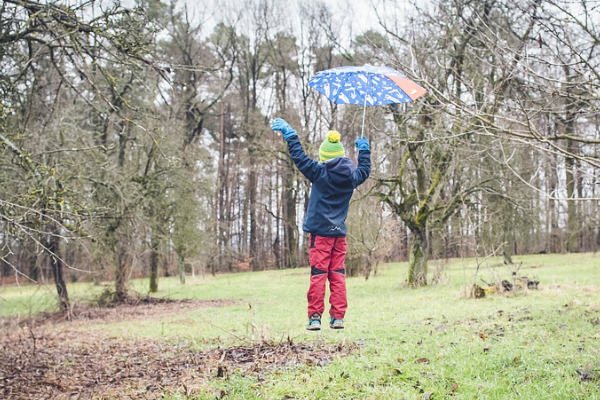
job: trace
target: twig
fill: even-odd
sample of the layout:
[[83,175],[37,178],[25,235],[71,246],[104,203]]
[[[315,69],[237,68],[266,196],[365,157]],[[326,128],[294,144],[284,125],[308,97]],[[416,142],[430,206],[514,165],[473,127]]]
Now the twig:
[[212,326],[221,330],[226,333],[227,333],[236,338],[243,341],[245,339],[243,338],[242,338],[229,331],[228,331],[221,327],[207,320],[202,320],[202,322],[207,323]]
[[33,341],[33,350],[32,354],[34,358],[36,355],[36,343],[37,339],[32,330],[31,327],[28,327],[30,334],[31,337]]

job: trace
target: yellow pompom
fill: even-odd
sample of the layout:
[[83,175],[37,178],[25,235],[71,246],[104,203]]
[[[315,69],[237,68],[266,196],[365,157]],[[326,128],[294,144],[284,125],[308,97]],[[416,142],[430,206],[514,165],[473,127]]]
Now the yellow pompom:
[[327,134],[327,140],[332,143],[337,143],[339,142],[341,138],[341,134],[337,131],[329,131]]

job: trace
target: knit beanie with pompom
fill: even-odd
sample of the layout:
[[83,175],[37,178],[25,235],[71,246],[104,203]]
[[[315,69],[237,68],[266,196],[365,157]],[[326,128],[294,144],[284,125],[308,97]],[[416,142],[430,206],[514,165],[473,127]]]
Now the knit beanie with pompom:
[[345,157],[345,152],[344,147],[340,141],[341,137],[340,133],[337,131],[328,131],[326,137],[319,149],[319,157],[321,162],[324,162],[333,159],[337,157]]

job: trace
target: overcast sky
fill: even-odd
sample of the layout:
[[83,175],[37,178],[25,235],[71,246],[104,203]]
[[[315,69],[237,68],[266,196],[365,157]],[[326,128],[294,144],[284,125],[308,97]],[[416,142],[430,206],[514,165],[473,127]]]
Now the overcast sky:
[[[343,18],[346,22],[352,24],[353,33],[362,32],[368,29],[378,29],[377,17],[370,0],[318,0],[328,5],[336,17]],[[181,3],[186,5],[194,21],[204,21],[204,34],[209,34],[214,26],[219,20],[221,12],[219,11],[224,7],[231,7],[237,10],[242,10],[247,6],[248,0],[183,0]],[[285,15],[280,16],[284,21],[295,25],[298,21],[296,17],[298,13],[299,4],[306,5],[311,5],[315,4],[315,0],[280,0],[280,4],[284,5]]]

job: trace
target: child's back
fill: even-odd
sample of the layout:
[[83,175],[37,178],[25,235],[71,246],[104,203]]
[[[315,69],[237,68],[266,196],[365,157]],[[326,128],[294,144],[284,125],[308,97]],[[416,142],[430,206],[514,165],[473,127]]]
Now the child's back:
[[296,133],[287,122],[279,118],[272,123],[272,129],[281,131],[288,145],[289,152],[296,166],[312,183],[312,187],[303,228],[305,232],[310,234],[309,257],[311,268],[311,284],[307,295],[309,320],[307,330],[319,330],[324,309],[325,286],[328,279],[330,286],[330,327],[337,329],[344,328],[344,318],[347,306],[344,262],[347,251],[346,237],[347,233],[345,222],[348,213],[349,203],[355,188],[366,180],[370,173],[370,147],[366,138],[357,138],[356,145],[359,150],[358,167],[346,156],[340,140],[340,134],[335,131],[328,132],[326,140],[321,144],[319,155],[322,162],[318,163],[306,156]]

